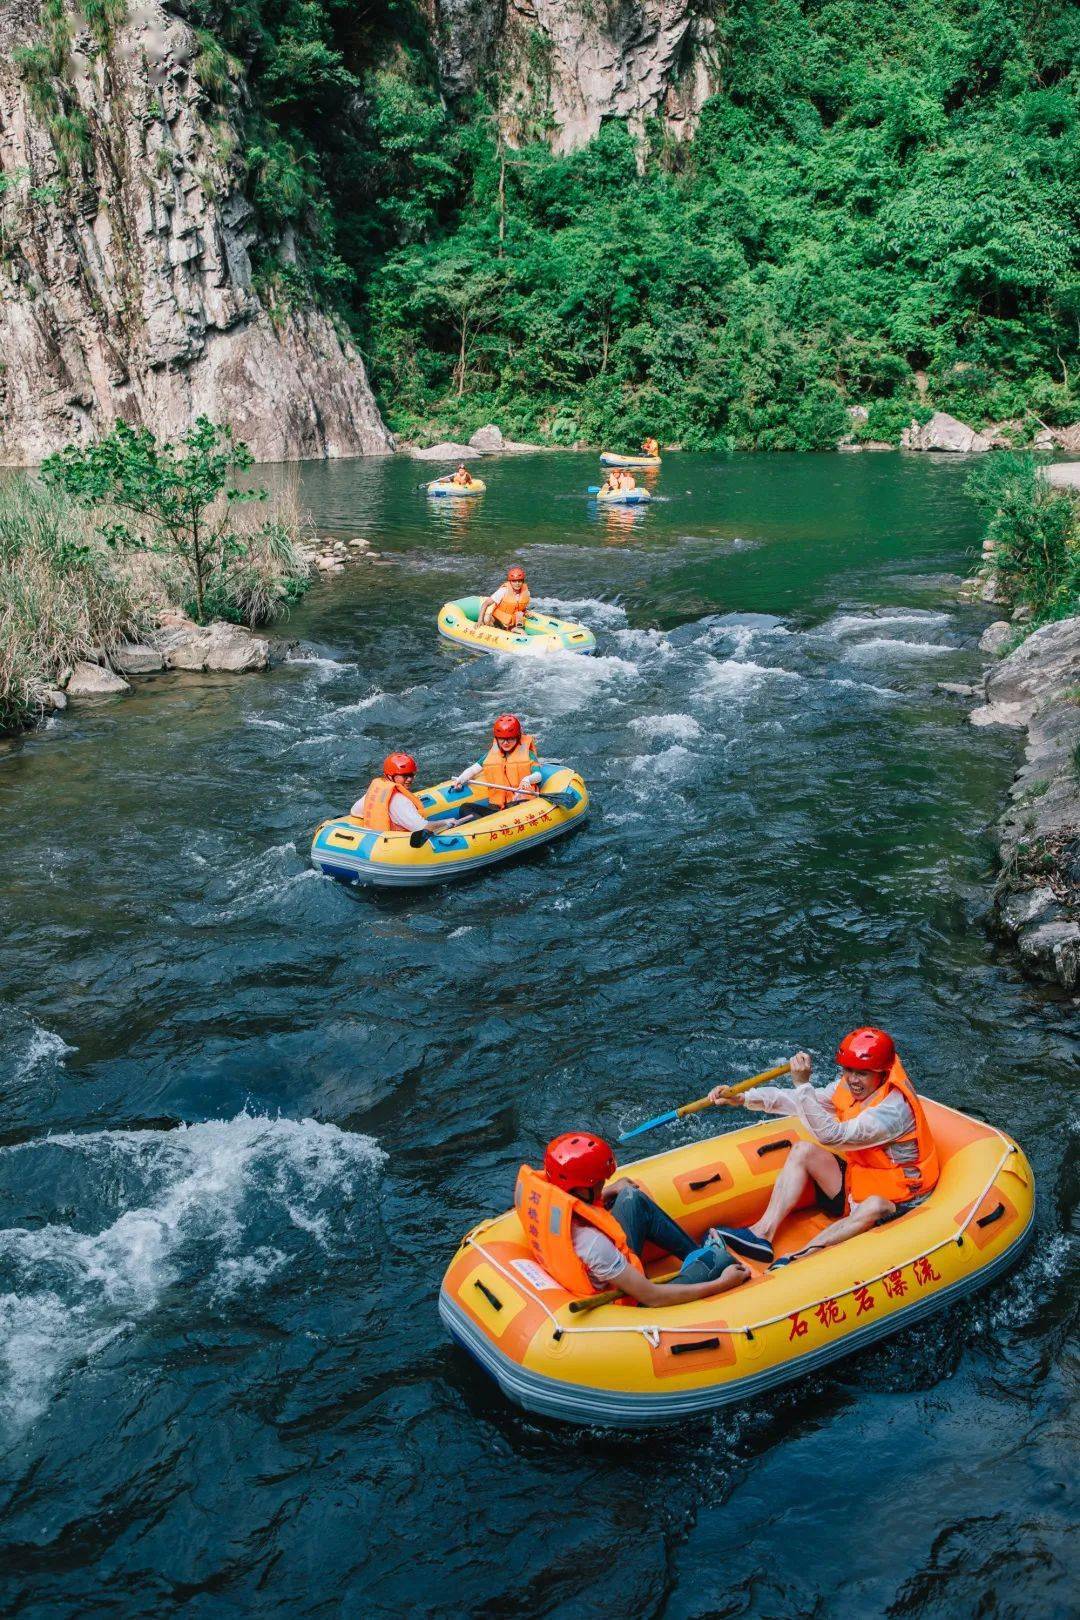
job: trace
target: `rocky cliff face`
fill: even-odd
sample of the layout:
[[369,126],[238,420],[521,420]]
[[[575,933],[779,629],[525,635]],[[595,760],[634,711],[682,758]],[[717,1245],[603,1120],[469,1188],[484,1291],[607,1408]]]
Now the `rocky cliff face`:
[[498,76],[500,120],[511,143],[528,131],[546,127],[556,151],[571,151],[594,137],[605,118],[625,119],[634,133],[641,133],[646,118],[660,116],[678,138],[692,133],[703,102],[720,87],[719,59],[713,45],[714,25],[694,0],[436,0],[441,72],[445,91],[452,96],[472,90],[490,74]]
[[[97,7],[114,18],[91,31],[73,0],[8,0],[0,15],[0,463],[32,463],[70,440],[85,440],[120,416],[172,438],[201,414],[230,422],[260,460],[379,453],[393,448],[355,349],[322,311],[270,311],[253,286],[252,255],[261,245],[232,154],[236,135],[211,107],[196,75],[197,41],[177,11],[152,1]],[[36,65],[17,61],[18,50],[29,45],[41,53]]]

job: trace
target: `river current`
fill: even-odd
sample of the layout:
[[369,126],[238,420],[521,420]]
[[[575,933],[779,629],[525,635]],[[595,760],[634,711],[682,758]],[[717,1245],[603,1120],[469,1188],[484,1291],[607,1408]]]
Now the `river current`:
[[[978,731],[940,683],[977,679],[983,613],[954,601],[979,533],[957,462],[912,456],[669,457],[648,510],[598,512],[582,498],[596,460],[561,454],[485,462],[488,493],[475,503],[428,502],[406,458],[299,469],[320,534],[367,538],[380,555],[316,585],[282,633],[300,643],[268,676],[168,676],[119,701],[79,706],[0,754],[0,983],[0,1613],[33,1616],[643,1615],[671,1617],[1055,1616],[1075,1612],[1073,1400],[1077,1175],[1067,1168],[1076,1007],[1025,984],[981,928],[992,871],[991,825],[1020,754],[1018,734]],[[435,1307],[440,1276],[465,1227],[509,1203],[516,1168],[562,1128],[618,1129],[809,1047],[822,1080],[843,1030],[868,1020],[890,1028],[921,1091],[986,1115],[1020,1138],[1038,1176],[1038,1237],[1017,1270],[983,1294],[805,1383],[683,1429],[629,1437],[564,1429],[522,1416],[442,1334]],[[313,873],[306,855],[315,822],[350,805],[390,747],[409,747],[433,781],[477,758],[495,714],[510,708],[538,735],[544,756],[580,767],[593,795],[592,819],[575,835],[454,888],[358,896]],[[496,582],[511,557],[524,561],[537,603],[594,628],[597,656],[519,662],[469,656],[437,640],[437,607]]]

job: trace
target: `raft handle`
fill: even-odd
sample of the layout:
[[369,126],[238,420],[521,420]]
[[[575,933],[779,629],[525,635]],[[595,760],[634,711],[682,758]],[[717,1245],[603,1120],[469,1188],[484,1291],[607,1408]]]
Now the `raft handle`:
[[699,1341],[674,1343],[670,1348],[670,1354],[674,1356],[703,1350],[718,1349],[721,1341],[718,1336]]
[[499,1311],[503,1308],[503,1304],[485,1284],[483,1281],[478,1278],[475,1281],[475,1285],[494,1308]]
[[758,1147],[757,1152],[760,1157],[770,1153],[784,1149],[789,1149],[792,1145],[791,1139],[782,1138],[764,1144]]
[[722,1172],[718,1171],[712,1175],[705,1179],[698,1181],[690,1181],[688,1190],[697,1191],[722,1180],[723,1176]]
[[1003,1217],[1005,1213],[1005,1204],[1000,1201],[994,1210],[978,1220],[975,1224],[980,1228],[984,1228],[994,1223]]

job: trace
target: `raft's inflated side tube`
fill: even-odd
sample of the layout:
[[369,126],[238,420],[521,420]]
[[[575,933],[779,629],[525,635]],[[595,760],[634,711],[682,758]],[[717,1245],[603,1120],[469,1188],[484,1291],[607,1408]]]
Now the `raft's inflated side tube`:
[[595,651],[595,636],[586,627],[532,610],[526,613],[523,627],[518,630],[507,630],[497,625],[488,626],[479,624],[481,597],[469,597],[445,603],[438,616],[439,633],[446,639],[476,651],[532,655],[565,652],[588,654]]
[[[997,1277],[1015,1262],[1033,1228],[1033,1175],[1021,1148],[997,1129],[923,1098],[941,1160],[941,1179],[925,1203],[884,1225],[772,1272],[752,1265],[753,1280],[721,1296],[660,1308],[607,1304],[577,1315],[569,1310],[570,1295],[535,1261],[515,1210],[482,1224],[465,1237],[443,1280],[439,1314],[450,1333],[496,1381],[504,1394],[527,1410],[579,1424],[637,1427],[668,1423],[752,1397],[811,1372],[955,1301]],[[741,1225],[759,1217],[793,1142],[808,1136],[800,1121],[772,1118],[623,1168],[698,1240],[715,1223]],[[783,1226],[778,1251],[793,1254],[828,1223],[824,1214],[806,1209]],[[671,1272],[668,1258],[648,1267],[653,1274]]]
[[[541,789],[568,796],[557,806],[542,797],[528,799],[430,837],[413,849],[409,834],[401,832],[377,833],[365,828],[359,819],[348,815],[328,820],[316,830],[311,851],[312,863],[323,873],[344,883],[399,887],[428,885],[459,877],[532,848],[571,830],[583,821],[590,803],[583,779],[568,766],[542,765]],[[448,818],[487,803],[487,791],[470,784],[455,790],[447,780],[418,794],[430,819]]]
[[486,484],[481,479],[474,479],[470,485],[456,485],[448,478],[435,479],[427,485],[427,494],[434,496],[465,497],[481,494],[486,491]]
[[661,456],[633,455],[620,455],[609,452],[602,452],[599,459],[602,465],[616,467],[622,467],[631,469],[642,468],[655,468],[661,465]]
[[612,491],[607,493],[599,492],[592,498],[602,503],[621,504],[639,504],[649,502],[652,498],[651,493],[643,488],[626,491]]

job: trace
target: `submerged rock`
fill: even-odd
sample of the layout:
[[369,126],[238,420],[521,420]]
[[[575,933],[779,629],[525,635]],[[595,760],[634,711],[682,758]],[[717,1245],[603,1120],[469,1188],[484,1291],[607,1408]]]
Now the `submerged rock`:
[[912,451],[946,453],[981,453],[991,450],[991,440],[945,412],[935,412],[928,422],[921,425],[915,420],[901,434],[901,447]]

